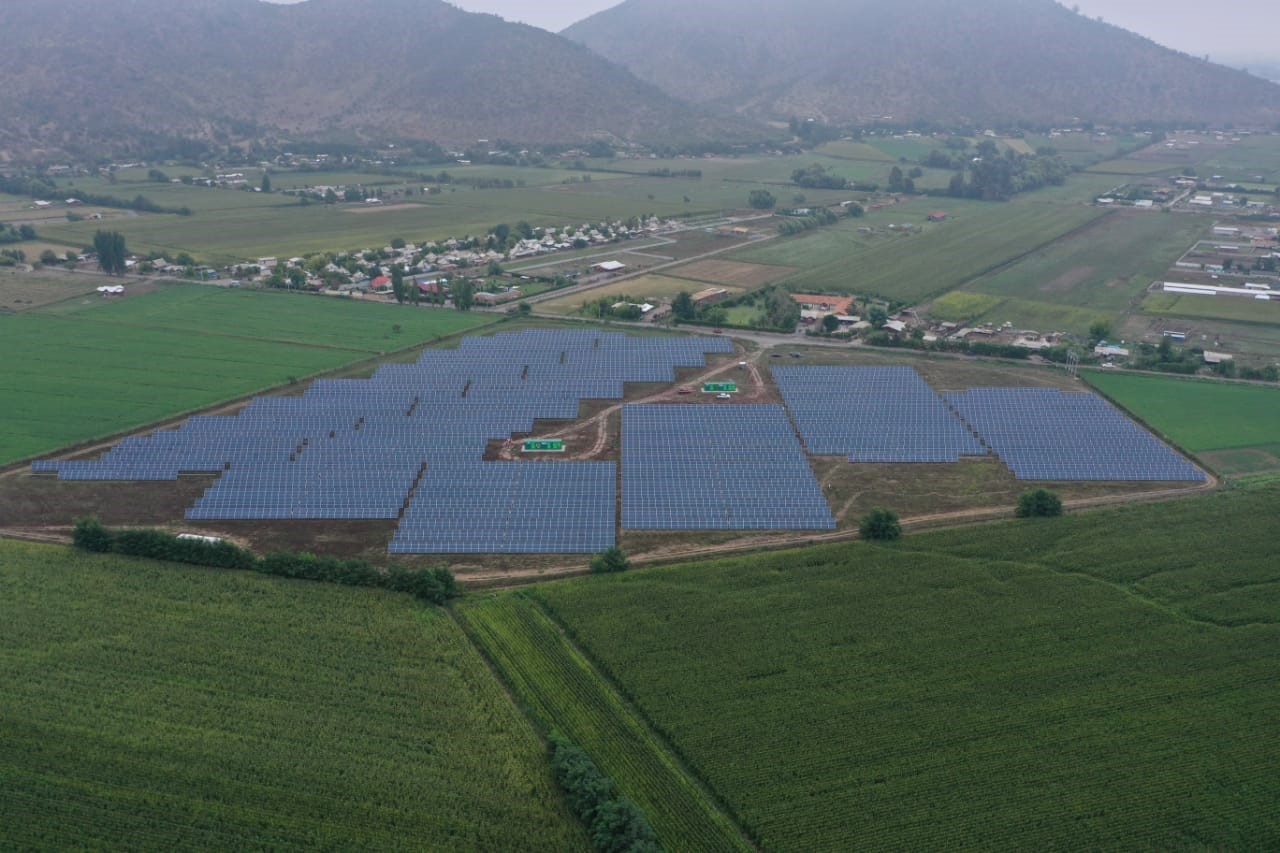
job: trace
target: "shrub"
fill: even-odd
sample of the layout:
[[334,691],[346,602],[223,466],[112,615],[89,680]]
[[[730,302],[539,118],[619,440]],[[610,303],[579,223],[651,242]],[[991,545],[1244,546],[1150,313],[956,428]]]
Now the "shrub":
[[75,520],[73,531],[73,542],[75,547],[92,552],[103,553],[111,550],[113,537],[109,530],[102,525],[95,517],[83,517]]
[[594,556],[590,562],[590,570],[594,573],[613,573],[625,571],[631,565],[623,550],[615,546],[608,549]]
[[901,526],[898,515],[893,511],[882,508],[873,508],[861,521],[859,531],[862,538],[867,540],[890,541],[900,538],[901,534]]
[[613,781],[599,770],[584,750],[554,731],[548,738],[553,772],[557,782],[564,791],[571,809],[587,825],[595,850],[611,853],[657,853],[662,849],[651,826],[642,812],[634,803],[619,794]]
[[1056,494],[1046,489],[1041,488],[1023,493],[1019,498],[1016,514],[1018,518],[1052,517],[1060,516],[1063,512],[1062,501]]

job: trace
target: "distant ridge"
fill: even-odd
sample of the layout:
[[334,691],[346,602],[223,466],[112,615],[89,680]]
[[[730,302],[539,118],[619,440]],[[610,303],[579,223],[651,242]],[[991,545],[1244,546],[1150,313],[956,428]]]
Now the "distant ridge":
[[312,0],[294,5],[277,5],[251,0],[5,0],[0,11],[0,150],[44,146],[52,150],[127,149],[153,137],[177,136],[220,141],[266,137],[311,138],[351,142],[420,139],[456,144],[501,138],[530,143],[574,142],[599,136],[671,142],[750,136],[759,132],[742,120],[708,117],[574,43],[542,30],[460,10],[440,0]]
[[700,104],[724,106],[760,118],[817,117],[833,123],[869,123],[890,115],[895,121],[1060,123],[1076,119],[1127,124],[1140,122],[1274,125],[1280,118],[1280,85],[1167,49],[1145,38],[1076,13],[1050,0],[723,0],[628,0],[568,28],[563,34],[620,63],[672,95]]

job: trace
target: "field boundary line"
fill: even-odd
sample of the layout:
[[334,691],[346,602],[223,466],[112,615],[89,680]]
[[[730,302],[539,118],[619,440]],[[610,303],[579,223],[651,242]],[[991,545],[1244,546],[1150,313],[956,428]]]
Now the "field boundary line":
[[[535,597],[521,593],[504,593],[497,601],[505,599],[515,608],[526,608],[533,618],[545,621],[567,663],[583,669],[587,678],[610,707],[601,709],[601,713],[615,720],[621,728],[635,734],[656,762],[668,772],[681,789],[697,796],[699,802],[692,807],[720,825],[719,831],[733,833],[723,837],[746,849],[757,849],[738,821],[721,807],[717,799],[705,787],[697,775],[690,772],[682,758],[670,748],[665,737],[651,727],[647,719],[601,670],[593,659],[584,653],[558,621],[552,617]],[[482,612],[485,604],[479,604],[477,616],[464,615],[456,605],[447,608],[453,618],[458,621],[465,636],[490,665],[498,679],[541,737],[545,738],[556,725],[556,706],[576,705],[578,697],[572,694],[550,694],[529,683],[535,695],[524,696],[512,677],[512,672],[491,655],[473,620],[482,626],[489,618]],[[643,773],[624,778],[607,768],[608,761],[602,763],[589,745],[571,731],[563,731],[616,781],[641,790],[645,786],[638,781],[647,778]],[[520,655],[519,649],[508,648],[513,664]],[[652,824],[651,809],[638,802]],[[547,656],[559,656],[550,651]]]
[[705,798],[727,818],[742,835],[743,839],[755,849],[761,849],[745,828],[745,823],[724,797],[709,781],[694,762],[690,760],[676,744],[675,740],[651,718],[644,708],[622,685],[609,669],[605,666],[581,644],[572,628],[535,588],[528,597],[558,629],[569,648],[582,658],[596,675],[620,698],[623,707],[643,724],[659,746],[668,752],[675,761],[676,768],[693,781]]

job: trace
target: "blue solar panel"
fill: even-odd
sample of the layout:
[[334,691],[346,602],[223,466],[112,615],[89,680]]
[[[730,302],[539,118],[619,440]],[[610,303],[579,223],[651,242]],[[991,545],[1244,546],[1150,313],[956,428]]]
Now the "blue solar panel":
[[685,405],[625,405],[622,424],[623,464],[623,529],[739,529],[743,530],[834,529],[835,522],[782,407],[774,405],[692,406]]
[[1203,481],[1204,473],[1102,399],[1092,393],[1064,393],[1056,389],[982,388],[944,395],[949,403],[982,437],[1020,480],[1162,481]]
[[773,367],[772,374],[810,454],[847,456],[851,462],[916,463],[945,463],[958,461],[960,456],[985,455],[987,450],[911,367],[803,367]]
[[[300,397],[258,397],[233,417],[193,417],[177,429],[128,438],[95,461],[40,461],[31,470],[69,480],[173,480],[183,473],[220,474],[217,481],[186,515],[192,519],[396,519],[405,514],[392,548],[396,553],[561,552],[597,551],[614,543],[616,499],[613,463],[483,463],[487,443],[532,431],[537,420],[576,420],[582,399],[621,399],[626,382],[672,382],[677,368],[704,366],[707,354],[733,352],[730,340],[709,337],[639,338],[593,330],[537,330],[464,338],[455,350],[427,350],[415,364],[383,365],[369,380],[318,380]],[[460,506],[466,519],[450,516],[451,528],[426,529],[439,506]],[[485,502],[474,491],[481,486],[491,489]]]

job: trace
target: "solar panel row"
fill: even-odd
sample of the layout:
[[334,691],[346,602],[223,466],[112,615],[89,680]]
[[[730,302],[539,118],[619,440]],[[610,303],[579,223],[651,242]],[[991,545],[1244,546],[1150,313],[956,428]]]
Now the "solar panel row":
[[703,406],[660,405],[629,405],[624,407],[622,424],[623,474],[623,529],[645,530],[710,529],[774,530],[791,529],[835,529],[834,520],[783,409],[777,405]]
[[940,463],[957,462],[960,456],[985,455],[987,451],[911,367],[804,367],[775,367],[771,371],[810,454],[847,456],[851,462]]
[[1145,481],[1199,481],[1205,478],[1200,470],[1098,396],[1090,393],[1064,393],[1057,389],[981,388],[944,395],[950,404],[976,430],[1020,480]]

